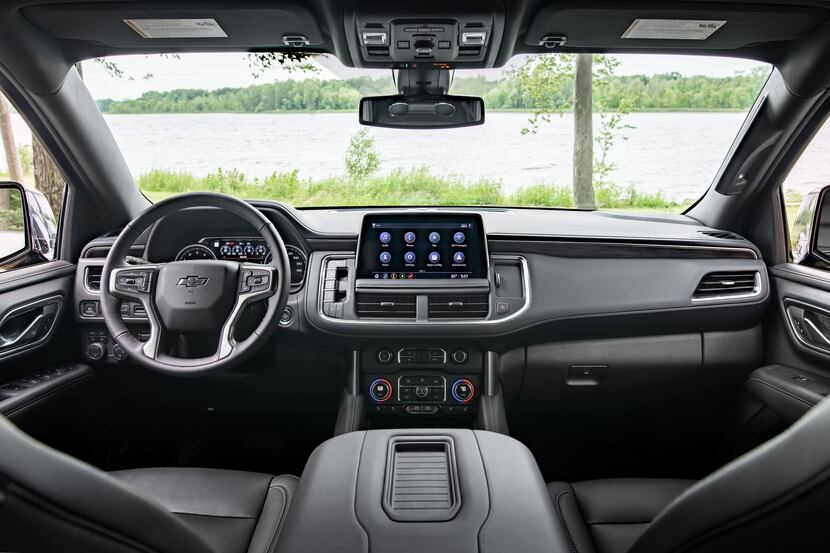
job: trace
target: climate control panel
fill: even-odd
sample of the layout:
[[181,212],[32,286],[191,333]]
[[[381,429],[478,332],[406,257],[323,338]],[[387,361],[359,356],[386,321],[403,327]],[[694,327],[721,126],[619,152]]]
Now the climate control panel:
[[459,344],[405,344],[381,344],[364,350],[361,354],[361,370],[363,387],[370,417],[386,416],[415,417],[429,418],[447,416],[458,417],[475,415],[477,395],[482,378],[483,356],[479,350]]

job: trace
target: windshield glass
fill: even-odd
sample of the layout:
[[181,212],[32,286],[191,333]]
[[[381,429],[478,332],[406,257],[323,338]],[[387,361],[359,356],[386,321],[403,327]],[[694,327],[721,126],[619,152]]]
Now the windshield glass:
[[[361,96],[397,93],[392,71],[348,69],[331,56],[316,56],[294,61],[271,56],[239,53],[116,57],[83,62],[82,72],[142,191],[152,200],[187,191],[218,191],[249,199],[273,199],[299,207],[425,205],[495,205],[643,210],[681,212],[707,190],[768,74],[770,66],[736,59],[648,55],[545,55],[517,57],[505,68],[456,72],[449,93],[482,96],[487,114],[482,126],[434,130],[361,127],[356,109]],[[574,113],[575,100],[590,109]]]

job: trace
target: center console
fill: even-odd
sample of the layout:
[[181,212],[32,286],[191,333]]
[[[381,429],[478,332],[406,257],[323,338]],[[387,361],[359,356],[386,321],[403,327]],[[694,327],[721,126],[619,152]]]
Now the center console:
[[557,553],[570,551],[567,539],[560,527],[550,496],[533,456],[524,445],[512,438],[491,432],[454,429],[418,429],[414,430],[372,430],[345,434],[326,441],[313,452],[304,470],[290,511],[280,534],[279,550],[299,553],[337,550],[342,553],[385,552],[451,552],[508,551]]

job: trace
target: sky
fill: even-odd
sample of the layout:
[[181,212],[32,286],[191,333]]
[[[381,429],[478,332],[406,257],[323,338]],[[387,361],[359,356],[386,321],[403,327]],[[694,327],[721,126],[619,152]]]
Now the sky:
[[[254,77],[243,53],[212,53],[208,54],[183,54],[178,58],[136,55],[111,58],[125,74],[122,78],[113,77],[105,70],[103,65],[91,60],[83,63],[84,79],[95,99],[109,98],[118,100],[137,97],[145,92],[153,90],[163,91],[181,88],[196,88],[210,90],[226,87],[239,87],[292,78],[307,78],[307,73],[290,73],[281,69],[272,69],[258,78]],[[674,72],[686,75],[731,76],[737,71],[745,71],[757,66],[758,62],[738,59],[692,56],[626,54],[615,56],[622,61],[616,72],[623,75],[640,74],[647,75]],[[389,75],[387,70],[358,70],[344,67],[333,57],[323,61],[318,78],[346,78],[362,75],[378,76]],[[504,68],[474,71],[457,71],[456,77],[479,74],[485,75],[489,78],[500,78],[511,64]],[[143,78],[150,73],[152,78]]]

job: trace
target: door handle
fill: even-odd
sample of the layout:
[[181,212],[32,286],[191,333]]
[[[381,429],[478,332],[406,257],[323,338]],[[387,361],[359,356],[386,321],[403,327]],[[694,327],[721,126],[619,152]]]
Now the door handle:
[[830,354],[830,317],[819,308],[800,303],[796,304],[790,302],[786,309],[786,315],[797,339],[807,346],[821,351],[826,354]]
[[11,355],[19,351],[33,347],[44,342],[53,331],[62,300],[61,296],[55,296],[17,306],[7,312],[0,321],[0,356]]
[[[46,317],[42,312],[36,315],[32,321],[22,329],[16,328],[9,334],[4,334],[0,328],[0,350],[26,344],[38,338]],[[15,320],[12,319],[11,324]]]

